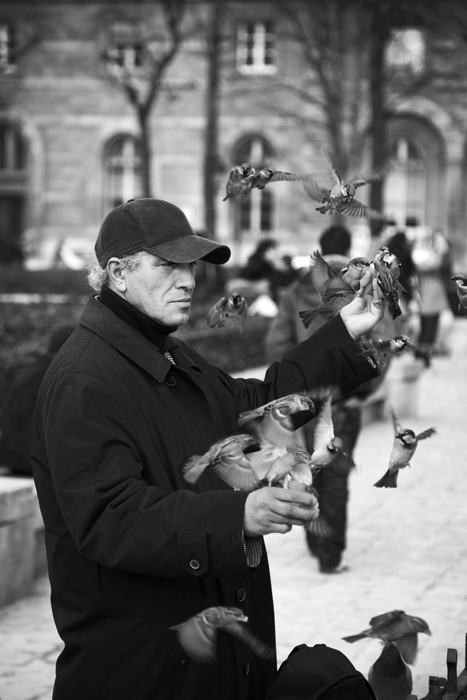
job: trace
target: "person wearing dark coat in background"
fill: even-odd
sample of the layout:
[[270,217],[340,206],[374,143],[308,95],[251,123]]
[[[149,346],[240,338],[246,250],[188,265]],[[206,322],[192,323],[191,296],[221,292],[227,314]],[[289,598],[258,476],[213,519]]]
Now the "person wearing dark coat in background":
[[270,295],[276,304],[279,299],[281,291],[286,288],[297,279],[298,271],[292,267],[289,256],[284,256],[281,251],[278,241],[272,238],[265,238],[259,242],[255,250],[249,257],[245,265],[239,272],[239,277],[243,279],[254,281],[265,280],[269,282]]
[[[307,531],[306,536],[309,550],[318,559],[320,571],[324,574],[343,573],[348,567],[341,563],[346,546],[348,487],[349,474],[354,466],[353,454],[361,428],[363,401],[378,387],[378,379],[363,385],[333,406],[334,433],[343,441],[343,450],[332,466],[322,470],[314,477],[313,483],[319,494],[320,512],[333,531],[329,537],[321,538]],[[266,360],[270,362],[278,360],[293,346],[311,336],[328,322],[328,318],[319,314],[306,330],[297,312],[319,305],[320,298],[312,280],[312,274],[309,270],[283,296],[277,316],[272,321],[265,340]],[[323,257],[335,272],[339,272],[348,262],[351,245],[351,235],[347,228],[339,225],[333,225],[324,230],[320,236],[319,243]],[[315,419],[302,427],[301,432],[307,451],[311,454],[313,450]]]
[[[65,646],[57,661],[53,700],[170,700],[261,700],[277,670],[275,659],[261,659],[230,634],[218,633],[217,660],[210,664],[197,663],[186,652],[172,628],[211,606],[234,606],[243,610],[252,634],[275,649],[274,614],[268,563],[262,535],[288,532],[294,524],[305,524],[315,511],[314,495],[270,486],[249,492],[231,489],[209,466],[194,485],[183,479],[183,467],[192,455],[203,455],[217,441],[239,433],[238,414],[290,393],[309,390],[319,382],[338,384],[345,395],[378,373],[359,353],[358,338],[382,318],[381,306],[359,297],[312,338],[297,346],[267,371],[264,381],[236,379],[208,362],[172,332],[188,321],[194,285],[194,265],[199,258],[220,265],[231,256],[228,247],[196,235],[181,209],[161,200],[137,199],[110,211],[101,226],[95,248],[97,260],[87,278],[99,294],[89,300],[76,330],[52,362],[42,385],[35,412],[32,453],[33,471],[44,522],[53,614]],[[374,281],[375,303],[381,298]]]
[[417,288],[417,270],[412,257],[412,245],[409,241],[404,231],[397,231],[386,243],[387,248],[397,257],[401,264],[401,268],[399,281],[405,291],[400,290],[399,297],[405,308],[413,298]]
[[32,468],[30,460],[30,438],[34,408],[42,380],[53,358],[62,345],[74,330],[74,326],[64,326],[58,328],[51,334],[46,352],[38,358],[35,362],[16,371],[8,388],[0,420],[0,465],[7,467],[12,475],[32,476]]

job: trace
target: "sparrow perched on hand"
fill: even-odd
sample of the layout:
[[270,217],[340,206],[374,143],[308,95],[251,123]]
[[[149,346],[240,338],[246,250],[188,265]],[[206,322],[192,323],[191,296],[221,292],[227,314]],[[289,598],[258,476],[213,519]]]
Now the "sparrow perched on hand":
[[214,661],[216,657],[216,645],[218,630],[229,633],[244,643],[260,658],[271,659],[275,656],[274,650],[253,635],[244,623],[248,622],[248,618],[239,608],[219,606],[206,609],[182,623],[171,627],[168,629],[176,631],[179,643],[187,654],[195,661],[204,663]]
[[[233,186],[229,186],[233,171],[231,171],[227,185],[228,193],[224,200],[235,197],[241,194],[249,194],[252,189],[264,189],[269,183],[280,181],[292,181],[303,180],[304,176],[297,175],[286,171],[277,171],[271,167],[266,167],[258,171],[254,171],[246,177],[238,184]],[[239,167],[245,167],[245,165]]]
[[361,257],[357,257],[350,260],[348,264],[340,271],[341,277],[345,282],[351,286],[354,291],[359,291],[361,285],[360,283],[365,274],[369,270],[370,262],[365,258]]
[[266,442],[282,448],[294,446],[294,437],[295,425],[292,417],[296,412],[307,411],[315,416],[314,403],[310,397],[300,394],[291,394],[269,402],[257,408],[240,414],[238,420],[238,426],[254,436],[259,444]]
[[402,657],[405,663],[412,664],[415,662],[418,648],[418,633],[424,633],[431,636],[431,632],[426,622],[421,618],[409,615],[400,610],[393,610],[393,611],[376,616],[369,621],[370,627],[359,634],[343,637],[342,640],[352,643],[365,638],[370,638],[379,639],[386,643],[394,642]]
[[242,165],[237,165],[232,168],[226,186],[226,195],[222,201],[226,201],[227,199],[235,197],[248,189],[251,179],[255,173],[255,169],[247,163],[243,163]]
[[412,692],[413,685],[412,672],[408,665],[404,662],[396,645],[392,642],[385,644],[380,655],[370,668],[368,672],[368,681],[375,694],[379,700],[406,700],[407,696]]
[[254,490],[257,479],[245,450],[256,445],[256,439],[248,434],[241,434],[226,438],[213,444],[203,456],[194,455],[187,461],[183,468],[183,474],[186,481],[193,484],[198,480],[205,469],[210,465],[223,481],[235,488],[246,491]]
[[458,309],[459,311],[463,311],[467,316],[467,277],[460,275],[455,275],[450,278],[457,284],[457,289],[456,289],[459,302]]
[[320,297],[320,303],[319,305],[306,310],[299,311],[299,315],[305,328],[308,328],[317,315],[320,314],[330,317],[337,315],[341,308],[351,302],[355,297],[356,293],[354,289],[343,277],[340,273],[335,271],[317,250],[310,257],[313,264],[310,270],[311,279]]
[[399,290],[403,289],[394,274],[394,270],[400,268],[394,260],[395,256],[392,255],[387,247],[382,246],[374,258],[370,263],[374,266],[377,282],[383,296],[389,304],[392,310],[392,318],[394,319],[401,315],[402,312],[399,305]]
[[427,438],[436,433],[435,427],[428,429],[416,435],[414,431],[410,429],[403,429],[393,411],[392,416],[395,435],[393,446],[390,458],[389,468],[380,480],[373,485],[377,487],[397,488],[397,481],[399,470],[408,466],[417,448],[419,441]]
[[380,369],[385,367],[387,355],[399,355],[406,347],[413,348],[409,338],[403,334],[390,339],[380,339],[373,341],[371,347],[363,350],[358,354],[365,357],[368,357],[376,353]]
[[224,326],[227,319],[236,316],[240,318],[240,330],[242,333],[247,316],[248,305],[243,296],[237,293],[232,293],[231,295],[222,297],[209,311],[207,317],[207,325],[211,328],[220,327]]
[[304,187],[305,191],[310,198],[324,205],[315,209],[322,214],[329,213],[329,215],[338,214],[345,214],[356,217],[364,217],[375,219],[384,219],[385,217],[379,212],[370,208],[354,198],[357,188],[366,184],[381,180],[381,175],[377,174],[365,175],[359,175],[348,181],[344,181],[341,177],[329,153],[322,151],[329,165],[336,184],[330,189],[322,188],[315,182],[305,178]]

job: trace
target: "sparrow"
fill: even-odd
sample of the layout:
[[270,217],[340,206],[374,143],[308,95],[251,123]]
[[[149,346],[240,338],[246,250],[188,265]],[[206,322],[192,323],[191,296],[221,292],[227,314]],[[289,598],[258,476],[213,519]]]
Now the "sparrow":
[[257,482],[257,478],[245,450],[257,445],[255,438],[248,434],[241,434],[226,438],[213,444],[203,456],[193,455],[183,466],[183,475],[186,481],[193,484],[197,482],[201,475],[207,467],[211,466],[223,481],[234,488],[246,491],[253,490]]
[[334,428],[332,418],[332,392],[328,391],[326,398],[321,403],[315,426],[313,448],[313,452],[311,456],[311,467],[314,472],[332,464],[342,450],[342,440],[334,435]]
[[255,409],[240,414],[238,418],[238,426],[253,435],[260,444],[265,442],[281,448],[293,447],[295,441],[294,437],[295,425],[292,417],[296,412],[307,411],[314,416],[315,409],[313,400],[304,394],[290,394],[267,403]]
[[410,429],[403,429],[393,411],[392,417],[394,428],[395,436],[388,469],[381,479],[374,484],[375,487],[397,488],[397,483],[398,473],[400,469],[410,466],[410,462],[416,450],[419,441],[427,438],[436,433],[435,428],[430,428],[416,435],[414,431]]
[[460,275],[455,275],[450,278],[457,284],[457,289],[456,289],[459,302],[458,309],[461,313],[461,311],[465,312],[467,319],[467,277]]
[[394,275],[394,262],[392,258],[388,258],[389,249],[383,245],[371,262],[374,268],[377,282],[383,296],[391,307],[393,320],[402,314],[399,304],[399,292],[402,288]]
[[354,291],[360,291],[360,282],[370,266],[370,262],[365,258],[361,257],[357,257],[350,260],[348,264],[340,270],[341,279],[351,286]]
[[[252,189],[263,189],[272,182],[281,181],[292,181],[303,180],[305,177],[289,172],[276,170],[270,167],[264,167],[259,171],[255,171],[243,178],[238,185],[229,188],[228,193],[224,200],[235,197],[241,194],[249,194]],[[232,170],[226,188],[227,189],[232,176]],[[239,167],[245,167],[245,165]]]
[[272,659],[275,655],[275,651],[253,635],[243,623],[248,622],[248,618],[239,608],[220,606],[206,609],[180,624],[168,628],[176,631],[179,643],[187,654],[194,660],[202,663],[211,662],[216,659],[216,644],[219,629],[230,634],[244,643],[258,656],[265,659]]
[[242,163],[244,164],[234,166],[231,171],[226,185],[226,195],[222,201],[226,201],[227,199],[236,197],[247,189],[251,180],[255,173],[255,169],[247,163]]
[[240,331],[243,332],[244,325],[247,317],[248,305],[243,296],[237,293],[233,293],[229,296],[224,296],[212,306],[207,315],[207,325],[211,328],[220,327],[224,326],[227,319],[236,316],[240,317]]
[[385,644],[380,655],[370,668],[368,672],[368,681],[375,694],[379,700],[406,700],[407,696],[412,692],[413,684],[412,673],[410,667],[404,662],[396,645],[392,642]]
[[369,621],[370,627],[359,634],[343,637],[342,640],[352,643],[365,638],[370,638],[379,639],[386,643],[394,642],[401,655],[405,663],[410,664],[415,663],[418,646],[418,633],[424,633],[431,636],[431,632],[426,622],[421,618],[409,615],[400,610],[393,610],[393,611],[376,616]]
[[385,217],[379,212],[370,208],[354,198],[357,188],[370,183],[381,180],[381,175],[377,174],[365,175],[358,175],[348,181],[344,181],[341,177],[329,153],[322,151],[330,167],[332,175],[336,183],[331,189],[320,187],[317,183],[306,178],[304,182],[304,188],[307,195],[312,199],[324,205],[315,209],[322,214],[330,213],[328,215],[339,214],[345,214],[356,217],[364,217],[375,219],[384,219]]
[[413,348],[409,338],[404,335],[398,335],[390,339],[379,339],[371,342],[371,347],[365,349],[358,353],[360,355],[364,357],[368,357],[376,353],[380,370],[385,367],[387,355],[400,355],[406,347]]
[[317,315],[320,314],[330,317],[337,315],[341,308],[349,303],[354,299],[356,293],[353,287],[343,278],[341,274],[333,269],[317,250],[310,257],[313,264],[310,270],[311,279],[320,297],[320,303],[316,306],[306,310],[299,311],[299,315],[305,328],[308,328]]

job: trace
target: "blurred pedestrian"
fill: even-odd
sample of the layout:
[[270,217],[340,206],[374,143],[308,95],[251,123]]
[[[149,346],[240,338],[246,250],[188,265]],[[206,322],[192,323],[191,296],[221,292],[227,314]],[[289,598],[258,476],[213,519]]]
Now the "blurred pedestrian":
[[[362,384],[358,389],[333,406],[334,433],[343,440],[343,450],[332,466],[322,470],[314,477],[314,484],[319,494],[320,511],[334,533],[328,538],[318,538],[312,533],[307,533],[307,542],[310,552],[318,558],[320,571],[325,574],[342,573],[347,567],[341,563],[346,545],[348,486],[349,475],[354,465],[353,454],[361,428],[363,401],[377,388],[380,378],[371,382]],[[319,314],[306,330],[297,312],[316,306],[320,303],[320,297],[312,281],[311,271],[308,271],[286,291],[281,300],[278,313],[272,321],[265,340],[266,362],[278,361],[290,349],[313,334],[330,319]],[[335,272],[339,272],[350,260],[351,235],[348,229],[339,225],[333,225],[323,231],[319,240],[322,255]],[[309,453],[313,453],[315,419],[301,428],[300,435]],[[378,325],[378,331],[384,333],[382,320]]]
[[15,372],[8,388],[0,421],[0,464],[7,467],[12,475],[32,476],[32,469],[30,459],[31,432],[34,407],[42,380],[54,356],[75,328],[71,326],[60,326],[51,334],[46,352],[30,365],[19,369]]
[[279,299],[281,291],[290,285],[298,277],[298,273],[292,266],[290,257],[284,253],[278,241],[272,238],[264,238],[257,245],[254,251],[249,257],[245,265],[239,272],[239,277],[247,280],[258,281],[262,280],[268,282],[269,292],[274,302],[277,303]]
[[428,227],[422,227],[416,237],[412,255],[417,271],[420,300],[420,329],[415,356],[425,360],[428,367],[439,331],[441,313],[451,311],[446,288],[445,278],[450,277],[451,265],[448,242],[440,229],[432,230]]
[[381,294],[373,281],[374,300],[358,297],[319,333],[292,349],[285,358],[268,369],[264,381],[233,378],[208,362],[173,333],[189,321],[197,260],[223,265],[231,257],[229,247],[196,235],[181,209],[167,201],[147,198],[132,200],[112,210],[103,221],[95,246],[96,258],[88,277],[98,295],[89,300],[75,332],[55,357],[42,384],[35,410],[32,455],[34,478],[44,521],[53,613],[64,647],[57,661],[53,700],[82,700],[87,697],[113,700],[182,699],[255,700],[264,696],[277,667],[275,659],[258,657],[229,633],[217,636],[217,662],[207,665],[191,660],[172,629],[202,611],[215,606],[241,607],[252,633],[268,646],[275,647],[273,599],[263,534],[288,532],[294,524],[304,525],[315,513],[314,494],[269,486],[249,492],[233,490],[209,468],[193,486],[184,479],[183,467],[192,456],[205,454],[215,442],[239,434],[238,415],[288,394],[338,382],[344,395],[378,373],[359,353],[358,339],[382,318]]

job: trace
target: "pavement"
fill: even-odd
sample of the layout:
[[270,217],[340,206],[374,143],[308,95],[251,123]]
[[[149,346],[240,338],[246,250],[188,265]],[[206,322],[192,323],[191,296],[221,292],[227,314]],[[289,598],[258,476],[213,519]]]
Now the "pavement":
[[[343,652],[365,676],[382,647],[377,640],[365,639],[349,645],[341,638],[364,630],[373,616],[395,609],[425,618],[433,636],[419,635],[419,651],[416,663],[412,668],[415,694],[421,699],[428,693],[428,675],[446,676],[446,656],[448,647],[459,651],[458,674],[465,666],[465,641],[467,630],[467,489],[465,450],[467,403],[467,320],[457,317],[450,338],[452,357],[435,357],[431,368],[422,373],[415,393],[399,396],[399,407],[414,415],[401,420],[403,427],[410,427],[417,432],[436,426],[437,434],[419,444],[411,466],[400,473],[398,489],[375,489],[372,484],[386,471],[393,440],[393,428],[389,417],[365,426],[360,436],[355,455],[357,467],[350,480],[348,544],[345,560],[350,569],[339,575],[325,575],[318,572],[316,560],[309,555],[302,528],[295,527],[287,535],[269,535],[266,540],[270,563],[276,612],[278,658],[281,663],[296,645],[324,643]],[[0,610],[0,700],[51,700],[55,660],[62,646],[55,629],[50,610],[48,580],[39,579],[31,596]]]

